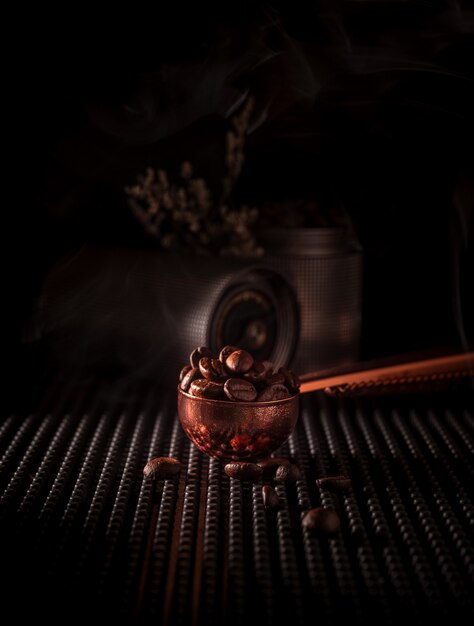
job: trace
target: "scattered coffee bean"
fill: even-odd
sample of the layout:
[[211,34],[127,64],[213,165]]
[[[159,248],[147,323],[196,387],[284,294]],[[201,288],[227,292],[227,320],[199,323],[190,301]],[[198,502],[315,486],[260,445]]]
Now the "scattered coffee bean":
[[331,492],[339,492],[348,490],[351,486],[351,480],[349,477],[342,475],[338,476],[333,476],[320,478],[315,481],[317,486],[321,489],[327,490]]
[[219,360],[213,358],[207,357],[202,357],[199,362],[199,369],[202,375],[207,379],[218,381],[226,378],[227,376],[224,366]]
[[190,388],[192,382],[196,380],[201,377],[200,370],[196,367],[190,369],[184,376],[180,384],[180,387],[183,391],[188,392]]
[[206,379],[197,379],[192,382],[190,388],[190,392],[193,396],[210,399],[223,399],[223,384]]
[[269,485],[263,485],[262,490],[263,503],[265,508],[276,508],[280,505],[279,497],[276,491],[273,486]]
[[231,353],[227,358],[225,364],[228,370],[232,373],[243,374],[249,371],[252,367],[254,363],[254,360],[251,354],[244,350],[239,349]]
[[288,483],[293,483],[301,478],[301,473],[298,467],[294,464],[289,463],[287,464],[283,464],[278,467],[275,473],[275,481],[281,483],[285,482]]
[[242,480],[246,480],[257,481],[261,478],[263,472],[261,467],[256,464],[248,462],[232,462],[225,465],[224,470],[226,474],[230,477],[235,478]]
[[198,367],[200,359],[204,357],[212,357],[211,351],[205,346],[200,346],[193,350],[190,356],[190,363],[193,368]]
[[224,364],[225,364],[227,357],[234,352],[238,350],[238,348],[234,346],[228,345],[223,348],[222,349],[219,354],[219,361],[220,361]]
[[332,534],[338,531],[340,527],[340,519],[337,513],[332,509],[322,507],[318,507],[309,510],[304,516],[302,521],[303,527],[309,530],[320,532],[326,534]]
[[236,378],[229,378],[224,385],[224,392],[229,399],[234,401],[251,402],[255,400],[257,396],[257,391],[251,382]]
[[146,478],[159,479],[167,479],[175,477],[180,473],[182,465],[180,461],[172,457],[156,457],[147,462],[143,470],[143,473]]
[[279,466],[289,465],[290,463],[288,460],[280,457],[271,457],[258,461],[257,463],[262,469],[264,478],[274,478],[277,470]]
[[285,386],[281,384],[273,384],[273,385],[266,387],[259,393],[257,397],[257,401],[261,402],[265,402],[274,401],[285,399],[290,397],[291,395]]
[[185,365],[181,370],[179,376],[179,382],[181,383],[186,374],[192,369],[190,365]]

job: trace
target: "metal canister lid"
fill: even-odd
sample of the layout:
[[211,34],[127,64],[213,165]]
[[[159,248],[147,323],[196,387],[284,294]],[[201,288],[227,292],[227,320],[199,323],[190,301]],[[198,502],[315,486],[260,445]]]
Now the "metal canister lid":
[[320,228],[272,228],[266,229],[260,233],[260,238],[267,254],[275,254],[287,256],[308,256],[312,257],[325,256],[346,253],[352,251],[356,252],[360,251],[360,245],[349,228],[327,227]]

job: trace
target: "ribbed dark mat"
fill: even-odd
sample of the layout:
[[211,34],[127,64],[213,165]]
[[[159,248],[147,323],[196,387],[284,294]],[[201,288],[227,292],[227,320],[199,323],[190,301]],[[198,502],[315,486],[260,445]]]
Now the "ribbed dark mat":
[[[12,415],[0,425],[0,468],[1,564],[4,596],[3,611],[7,611],[10,597],[16,623],[27,617],[67,623],[101,618],[129,624],[273,624],[334,623],[350,616],[352,623],[398,624],[405,617],[421,624],[434,615],[470,623],[474,615],[474,505],[472,500],[474,472],[474,424],[472,394],[420,394],[409,397],[349,400],[328,399],[320,395],[304,396],[298,427],[279,453],[297,462],[304,476],[295,486],[277,487],[283,506],[276,514],[263,509],[260,484],[241,483],[225,476],[221,462],[205,457],[187,441],[175,416],[174,397],[167,403],[138,389],[125,389],[116,396],[87,385],[74,385],[52,384],[31,415]],[[339,508],[343,529],[333,538],[311,536],[301,526],[302,510],[322,504]],[[141,473],[147,459],[162,455],[177,456],[187,468],[178,481],[159,482],[157,492]],[[353,477],[353,489],[341,497],[318,491],[314,478],[343,473]]]

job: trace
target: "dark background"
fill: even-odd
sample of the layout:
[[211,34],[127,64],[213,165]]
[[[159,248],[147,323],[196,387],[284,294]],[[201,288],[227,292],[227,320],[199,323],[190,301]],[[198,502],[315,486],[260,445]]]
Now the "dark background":
[[[474,314],[468,298],[472,289],[473,145],[474,14],[468,2],[354,1],[341,2],[236,2],[216,10],[206,3],[162,5],[149,14],[130,10],[105,22],[88,13],[37,29],[32,22],[17,45],[25,45],[12,87],[14,146],[9,158],[15,199],[4,206],[5,296],[7,319],[3,327],[3,342],[12,373],[33,344],[28,322],[45,274],[64,253],[85,242],[153,246],[128,208],[123,188],[149,165],[174,168],[187,157],[208,181],[218,181],[222,173],[222,153],[226,111],[236,94],[249,86],[256,97],[258,113],[265,112],[266,118],[248,137],[246,163],[236,191],[237,198],[256,203],[309,200],[318,204],[323,215],[335,206],[349,215],[364,250],[364,279],[362,359],[440,347],[467,348],[472,341]],[[195,67],[205,68],[206,82],[195,81]],[[218,86],[211,98],[208,85]]]

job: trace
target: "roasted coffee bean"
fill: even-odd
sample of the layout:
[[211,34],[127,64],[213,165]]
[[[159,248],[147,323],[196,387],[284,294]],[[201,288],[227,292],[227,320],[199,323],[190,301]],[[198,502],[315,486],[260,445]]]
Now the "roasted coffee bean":
[[292,371],[283,367],[279,369],[279,373],[283,374],[284,378],[284,383],[287,388],[293,393],[297,393],[301,385],[300,381],[297,375]]
[[248,462],[232,462],[225,465],[224,470],[227,475],[233,478],[237,478],[241,480],[246,480],[257,481],[261,478],[262,474],[262,469],[256,464]]
[[186,374],[192,369],[190,365],[185,365],[181,370],[179,376],[179,382],[181,383]]
[[184,376],[180,384],[180,387],[183,391],[188,392],[190,388],[192,382],[200,378],[201,374],[198,368],[191,368]]
[[182,465],[180,461],[172,457],[156,457],[147,462],[143,470],[143,473],[146,478],[159,479],[166,479],[175,477],[180,473]]
[[262,493],[263,503],[265,508],[276,508],[280,505],[279,497],[275,489],[270,485],[264,485],[262,488]]
[[270,458],[262,459],[256,463],[262,468],[264,478],[274,478],[277,470],[279,466],[289,465],[291,463],[288,460],[280,457],[268,457]]
[[285,378],[282,372],[280,371],[278,372],[267,375],[266,380],[267,385],[274,385],[279,384],[283,385],[285,382]]
[[227,357],[234,352],[238,350],[238,348],[234,346],[228,345],[223,348],[222,349],[219,354],[219,361],[220,361],[224,364],[225,364]]
[[259,393],[257,397],[257,401],[262,402],[266,402],[280,400],[291,397],[291,395],[285,386],[281,384],[277,384],[266,387]]
[[293,483],[301,478],[301,473],[298,467],[294,464],[289,463],[287,464],[283,464],[278,467],[275,473],[275,481],[281,483]]
[[332,534],[338,531],[340,527],[340,519],[337,513],[332,509],[322,507],[318,507],[309,510],[304,516],[302,522],[304,528],[313,531],[317,531],[326,534]]
[[197,379],[192,382],[190,388],[190,392],[193,396],[210,399],[224,399],[223,390],[223,384],[206,379]]
[[244,402],[251,402],[255,400],[257,396],[257,392],[253,384],[248,381],[236,378],[229,378],[224,385],[224,392],[230,400]]
[[219,360],[213,358],[207,357],[202,357],[199,362],[199,369],[201,373],[205,378],[217,381],[225,379],[227,376],[224,366]]
[[261,362],[265,369],[265,375],[267,376],[273,373],[274,367],[274,363],[268,360],[265,360]]
[[254,363],[254,360],[251,354],[244,350],[239,349],[231,353],[227,358],[225,364],[229,372],[236,374],[243,374],[249,371],[252,367]]
[[258,361],[255,361],[253,367],[247,372],[242,376],[247,380],[253,383],[257,383],[263,381],[266,377],[267,371],[262,363]]
[[190,356],[190,363],[193,368],[198,367],[200,359],[204,357],[212,357],[211,351],[205,346],[201,346],[193,350]]
[[345,491],[351,488],[351,479],[347,476],[341,475],[339,476],[324,477],[322,478],[316,479],[316,485],[321,489],[327,490],[331,492],[338,492]]

